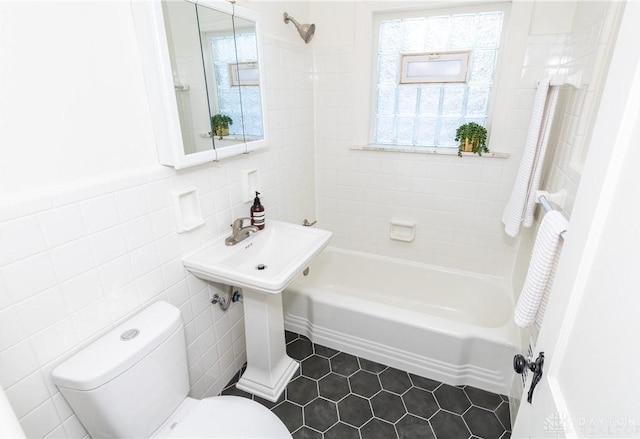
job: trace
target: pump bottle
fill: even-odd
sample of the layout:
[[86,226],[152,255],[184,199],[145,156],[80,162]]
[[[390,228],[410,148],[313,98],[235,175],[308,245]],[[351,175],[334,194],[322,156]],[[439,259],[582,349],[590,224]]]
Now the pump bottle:
[[259,198],[260,193],[256,190],[256,197],[254,198],[254,202],[250,210],[251,224],[256,226],[258,229],[262,230],[265,226],[265,209],[261,202]]

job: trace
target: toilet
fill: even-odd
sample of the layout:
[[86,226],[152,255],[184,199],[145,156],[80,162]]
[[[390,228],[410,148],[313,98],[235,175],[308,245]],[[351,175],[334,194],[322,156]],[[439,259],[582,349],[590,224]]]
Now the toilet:
[[255,401],[235,396],[219,396],[198,400],[188,397],[189,385],[184,329],[180,311],[166,302],[157,302],[63,362],[52,371],[53,380],[92,438],[181,438],[196,437],[219,438],[292,438],[285,425],[269,410]]

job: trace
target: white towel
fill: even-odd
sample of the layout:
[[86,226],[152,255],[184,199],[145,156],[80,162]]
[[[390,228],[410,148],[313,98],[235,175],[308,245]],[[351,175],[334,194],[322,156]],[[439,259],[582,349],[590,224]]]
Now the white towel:
[[517,325],[524,328],[531,326],[534,322],[540,325],[545,311],[549,293],[552,286],[561,248],[562,240],[561,233],[567,230],[568,223],[564,216],[558,211],[551,211],[544,216],[538,232],[536,238],[528,271],[524,285],[516,306],[514,320]]
[[558,87],[550,87],[550,77],[546,77],[538,85],[524,151],[513,190],[503,214],[502,221],[505,225],[505,231],[508,235],[513,237],[518,234],[521,222],[526,227],[530,227],[533,223],[533,214],[535,207],[535,191],[539,189],[540,178],[545,154],[558,96]]

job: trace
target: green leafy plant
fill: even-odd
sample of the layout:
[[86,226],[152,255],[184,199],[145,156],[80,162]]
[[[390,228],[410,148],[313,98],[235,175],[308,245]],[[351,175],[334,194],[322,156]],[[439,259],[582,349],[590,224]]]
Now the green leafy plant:
[[217,114],[211,117],[211,123],[212,131],[215,135],[219,136],[220,141],[223,136],[228,134],[229,125],[233,124],[233,120],[227,115],[221,114]]
[[487,132],[486,128],[474,122],[470,122],[462,125],[456,130],[456,134],[455,141],[459,141],[458,156],[462,157],[462,152],[472,152],[481,156],[483,152],[488,153],[490,149],[486,146]]

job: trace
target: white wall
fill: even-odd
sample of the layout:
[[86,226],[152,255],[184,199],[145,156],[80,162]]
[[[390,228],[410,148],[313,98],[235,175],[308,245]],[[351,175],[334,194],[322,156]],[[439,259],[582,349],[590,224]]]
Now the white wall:
[[128,170],[157,163],[153,137],[149,119],[139,57],[128,2],[44,2],[1,2],[0,9],[2,20],[0,43],[2,58],[0,121],[0,194],[4,202],[17,193],[72,182],[119,170]]
[[[240,170],[249,167],[259,168],[267,217],[300,223],[304,218],[314,219],[315,207],[311,54],[301,41],[281,40],[268,34],[265,39],[266,101],[272,143],[267,150],[179,171],[158,165],[129,4],[120,2],[22,3],[1,3],[0,8],[2,42],[0,46],[2,106],[0,151],[0,381],[28,437],[81,437],[86,433],[51,381],[50,371],[64,359],[135,312],[160,299],[180,307],[186,328],[191,395],[197,397],[216,395],[246,359],[242,305],[236,304],[226,313],[208,303],[214,287],[186,273],[180,257],[226,231],[233,218],[249,215],[249,204],[241,202]],[[189,185],[197,187],[206,224],[190,233],[178,234],[169,202],[169,191]],[[270,12],[264,4],[261,13]]]

